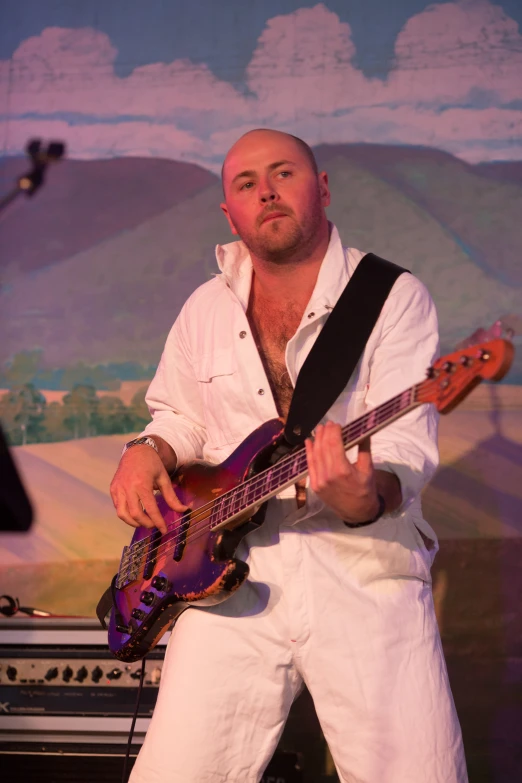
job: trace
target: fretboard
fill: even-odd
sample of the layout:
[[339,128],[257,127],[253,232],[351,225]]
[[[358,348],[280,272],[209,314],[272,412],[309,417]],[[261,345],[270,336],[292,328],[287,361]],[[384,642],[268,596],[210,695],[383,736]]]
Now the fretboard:
[[[225,493],[214,501],[210,519],[210,528],[215,529],[224,526],[235,518],[257,507],[286,488],[306,476],[308,472],[305,447],[297,447],[273,466],[258,473],[233,489]],[[425,381],[408,389],[345,426],[342,430],[343,447],[348,450],[422,403],[421,391]]]

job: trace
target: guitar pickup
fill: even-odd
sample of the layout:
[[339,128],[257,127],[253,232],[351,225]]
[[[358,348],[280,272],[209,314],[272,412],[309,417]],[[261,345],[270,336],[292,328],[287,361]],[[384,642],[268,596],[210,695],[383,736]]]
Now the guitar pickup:
[[187,534],[190,524],[190,512],[185,512],[181,518],[176,533],[175,540],[176,542],[174,547],[173,560],[177,562],[181,561],[186,544],[187,538]]

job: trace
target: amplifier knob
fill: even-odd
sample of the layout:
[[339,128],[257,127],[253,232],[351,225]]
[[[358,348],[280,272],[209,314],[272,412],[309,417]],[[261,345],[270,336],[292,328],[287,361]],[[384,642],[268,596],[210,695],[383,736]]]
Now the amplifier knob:
[[154,602],[155,594],[149,591],[146,591],[142,593],[140,598],[141,602],[147,606],[150,606]]
[[98,666],[96,666],[93,670],[91,674],[92,681],[95,683],[99,682],[103,675],[103,670]]
[[78,671],[76,677],[75,676],[75,681],[82,682],[86,679],[88,675],[88,671],[86,667],[82,666]]
[[64,682],[69,682],[71,679],[73,675],[73,671],[71,667],[67,666],[63,671],[62,676],[62,678]]
[[108,671],[107,678],[110,680],[115,680],[119,679],[122,675],[122,670],[117,668],[112,669],[109,673]]
[[45,675],[44,678],[46,681],[50,681],[57,678],[58,676],[58,669],[57,667],[53,667],[49,669]]
[[6,674],[7,678],[11,681],[15,680],[17,676],[17,670],[16,668],[12,666],[8,666],[6,670]]

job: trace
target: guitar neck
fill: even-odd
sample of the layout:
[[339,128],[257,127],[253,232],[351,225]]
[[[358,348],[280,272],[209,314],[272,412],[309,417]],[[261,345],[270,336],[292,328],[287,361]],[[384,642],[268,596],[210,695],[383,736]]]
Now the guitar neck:
[[[236,518],[257,507],[307,475],[308,471],[305,447],[300,447],[293,450],[273,466],[257,474],[214,501],[210,524],[211,528],[223,527]],[[419,394],[426,381],[413,386],[350,423],[342,429],[342,440],[346,451],[424,402]]]

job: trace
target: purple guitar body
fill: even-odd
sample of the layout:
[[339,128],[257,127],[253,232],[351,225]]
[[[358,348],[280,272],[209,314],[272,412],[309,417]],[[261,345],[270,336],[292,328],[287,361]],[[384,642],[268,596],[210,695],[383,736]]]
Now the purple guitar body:
[[174,475],[173,484],[180,500],[191,507],[191,512],[182,515],[170,509],[161,496],[157,496],[158,505],[168,527],[166,535],[143,527],[135,530],[130,547],[124,549],[117,581],[119,587],[113,591],[114,606],[109,625],[109,648],[118,659],[129,662],[138,660],[150,650],[175,619],[192,603],[207,606],[222,602],[244,582],[249,572],[247,564],[233,557],[240,540],[262,522],[251,521],[259,506],[239,514],[224,527],[219,527],[220,508],[215,501],[238,486],[268,461],[282,433],[283,425],[279,418],[267,422],[251,434],[226,461],[218,465],[198,462],[185,466]]
[[[262,523],[262,512],[266,501],[308,474],[305,447],[288,450],[282,446],[283,423],[278,418],[267,422],[256,430],[221,464],[213,465],[197,462],[180,468],[173,477],[173,485],[180,500],[191,508],[183,515],[169,509],[161,495],[156,498],[167,527],[166,534],[144,528],[137,529],[129,546],[124,548],[119,570],[112,583],[113,606],[109,626],[109,646],[113,654],[122,661],[132,662],[144,657],[180,614],[192,604],[207,606],[220,603],[241,586],[249,572],[247,564],[234,557],[238,544],[244,536]],[[513,356],[513,345],[506,340],[496,339],[479,346],[471,346],[440,359],[428,370],[428,378],[365,414],[342,429],[343,444],[347,450],[423,403],[433,403],[441,413],[449,412],[484,378],[500,380],[508,370]]]

